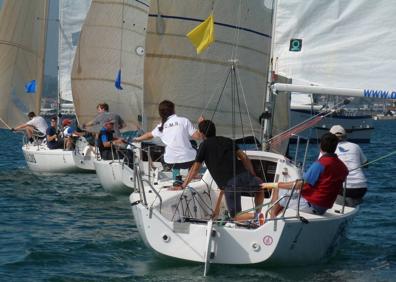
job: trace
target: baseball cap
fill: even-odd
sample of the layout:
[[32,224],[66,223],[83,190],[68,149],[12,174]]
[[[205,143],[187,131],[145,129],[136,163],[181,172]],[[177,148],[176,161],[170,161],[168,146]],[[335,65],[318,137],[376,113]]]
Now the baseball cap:
[[336,135],[340,135],[342,136],[346,135],[346,132],[344,128],[340,125],[335,125],[331,127],[329,132]]
[[73,122],[69,119],[65,119],[62,121],[62,125],[65,126],[69,125]]

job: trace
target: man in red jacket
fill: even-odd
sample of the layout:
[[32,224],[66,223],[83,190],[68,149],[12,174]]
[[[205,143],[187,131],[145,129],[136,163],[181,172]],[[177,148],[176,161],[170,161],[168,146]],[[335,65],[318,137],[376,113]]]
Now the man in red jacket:
[[[294,182],[263,183],[261,188],[274,188],[272,202],[276,201],[279,197],[286,196],[277,204],[276,204],[271,212],[271,216],[273,217],[280,213],[287,204],[290,196],[287,196],[288,191],[296,184],[296,189],[301,189],[301,197],[299,207],[301,211],[322,215],[328,209],[332,207],[340,190],[348,174],[348,169],[335,153],[338,142],[337,136],[331,133],[327,133],[322,136],[320,146],[322,156],[310,166],[310,168],[305,172],[303,177],[304,181],[304,187],[302,181]],[[298,209],[298,194],[294,193],[291,197],[288,208]]]

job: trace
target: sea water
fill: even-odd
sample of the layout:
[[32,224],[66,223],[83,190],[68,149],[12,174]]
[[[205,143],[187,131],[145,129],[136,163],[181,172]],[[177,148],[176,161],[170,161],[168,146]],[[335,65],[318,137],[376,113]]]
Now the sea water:
[[[198,263],[189,263],[159,256],[143,244],[136,227],[127,197],[118,197],[105,193],[94,174],[76,174],[68,175],[36,176],[27,169],[21,150],[22,140],[21,135],[0,129],[0,281],[396,281],[396,225],[394,208],[396,204],[396,155],[371,165],[365,171],[369,181],[369,190],[358,214],[350,226],[346,237],[335,256],[326,261],[315,265],[297,266],[234,266],[212,265],[208,277],[203,277],[203,265]],[[360,144],[369,160],[373,160],[396,150],[396,121],[376,121],[371,144]],[[312,144],[309,158],[311,162],[317,155],[317,145]]]

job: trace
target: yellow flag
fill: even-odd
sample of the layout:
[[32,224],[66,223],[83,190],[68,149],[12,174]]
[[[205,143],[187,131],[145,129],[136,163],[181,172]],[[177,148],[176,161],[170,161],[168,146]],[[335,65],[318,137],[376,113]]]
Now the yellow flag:
[[210,44],[214,42],[214,18],[212,13],[206,20],[197,26],[187,34],[187,36],[191,42],[195,47],[197,51],[197,54],[199,54],[205,50]]

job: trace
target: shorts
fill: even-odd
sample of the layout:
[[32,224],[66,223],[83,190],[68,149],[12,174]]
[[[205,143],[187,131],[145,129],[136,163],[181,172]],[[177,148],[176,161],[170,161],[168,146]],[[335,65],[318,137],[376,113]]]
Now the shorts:
[[[367,188],[346,188],[345,199],[345,206],[351,207],[355,207],[359,205],[363,202],[363,198],[367,191]],[[336,202],[337,204],[342,205],[344,204],[344,200],[343,191],[342,189],[338,195],[337,194]]]
[[294,192],[293,196],[291,196],[289,194],[291,190],[284,189],[280,189],[279,192],[279,199],[282,199],[278,202],[284,209],[287,205],[287,203],[290,198],[290,201],[288,207],[292,209],[297,210],[299,205],[299,211],[300,211],[313,214],[322,215],[327,211],[327,208],[324,208],[316,205],[309,202],[304,198],[302,197],[300,198],[300,202],[298,203],[299,199],[298,198],[299,194]]
[[167,164],[169,165],[173,168],[171,169],[190,169],[194,162],[195,161],[188,161],[190,162],[177,163],[171,164]]
[[241,196],[248,196],[252,197],[255,196],[255,193],[261,190],[260,184],[263,182],[259,178],[252,175],[248,172],[244,172],[236,176],[227,182],[227,184],[224,189],[225,198],[229,213],[231,217],[233,217],[242,210],[241,205]]
[[64,141],[62,140],[57,140],[59,141],[51,142],[47,142],[47,146],[50,150],[57,149],[64,149]]

